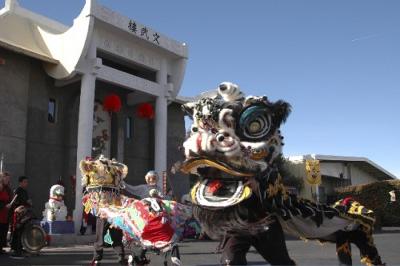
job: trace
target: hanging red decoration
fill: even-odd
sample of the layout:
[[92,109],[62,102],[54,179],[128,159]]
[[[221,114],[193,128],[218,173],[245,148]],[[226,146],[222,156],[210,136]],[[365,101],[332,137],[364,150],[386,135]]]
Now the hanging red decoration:
[[122,105],[121,100],[119,96],[115,94],[110,94],[106,96],[103,101],[103,107],[105,111],[110,112],[115,112],[115,113],[120,111]]
[[149,103],[142,103],[138,105],[136,112],[138,117],[143,118],[149,119],[153,119],[155,114],[154,111],[153,106]]

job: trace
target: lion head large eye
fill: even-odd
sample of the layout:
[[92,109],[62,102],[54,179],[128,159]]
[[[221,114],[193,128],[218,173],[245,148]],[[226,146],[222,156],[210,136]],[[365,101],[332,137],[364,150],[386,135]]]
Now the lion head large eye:
[[271,129],[271,117],[268,111],[269,111],[267,107],[258,105],[259,106],[251,106],[245,109],[241,114],[239,118],[238,129],[240,135],[250,140],[255,140],[255,141],[263,139],[267,136]]
[[252,121],[248,127],[248,129],[249,133],[253,134],[259,132],[261,130],[262,126],[262,121],[258,121],[258,120],[256,121]]

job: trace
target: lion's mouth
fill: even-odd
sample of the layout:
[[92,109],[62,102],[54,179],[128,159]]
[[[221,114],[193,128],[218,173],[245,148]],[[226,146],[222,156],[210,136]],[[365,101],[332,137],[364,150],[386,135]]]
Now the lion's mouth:
[[249,186],[247,186],[247,181],[253,177],[252,173],[243,172],[236,169],[233,169],[224,163],[204,158],[198,158],[185,161],[181,167],[181,171],[188,174],[195,174],[200,176],[201,180],[193,188],[191,193],[192,201],[196,204],[212,208],[221,208],[231,206],[237,204],[245,199],[249,198],[252,192]]

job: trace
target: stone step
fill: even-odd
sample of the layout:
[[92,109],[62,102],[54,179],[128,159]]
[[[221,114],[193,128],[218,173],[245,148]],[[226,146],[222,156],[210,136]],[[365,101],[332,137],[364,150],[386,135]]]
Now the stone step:
[[52,247],[59,247],[75,245],[91,245],[94,243],[95,239],[95,235],[86,235],[66,234],[52,234],[48,236],[50,237],[48,245]]

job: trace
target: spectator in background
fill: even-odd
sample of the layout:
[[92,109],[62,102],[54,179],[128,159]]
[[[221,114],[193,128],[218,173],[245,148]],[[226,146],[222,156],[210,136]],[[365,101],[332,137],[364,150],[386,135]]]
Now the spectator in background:
[[18,188],[14,190],[14,196],[16,196],[16,198],[14,202],[13,203],[13,207],[16,208],[20,207],[21,206],[29,207],[29,209],[32,205],[32,202],[30,198],[29,197],[27,189],[29,184],[28,179],[28,177],[24,176],[20,176],[18,179],[19,184]]
[[23,258],[22,252],[23,250],[21,240],[22,233],[24,228],[24,224],[25,216],[29,215],[29,210],[32,206],[32,202],[29,197],[27,190],[28,186],[28,177],[24,176],[21,176],[18,178],[19,186],[14,192],[14,199],[11,207],[13,212],[13,221],[11,233],[12,233],[11,238],[11,248],[13,251],[11,254],[11,258],[15,258],[18,259]]
[[11,206],[12,194],[10,186],[10,174],[7,172],[3,172],[5,173],[0,173],[0,255],[4,254],[6,252],[2,249],[7,246],[7,235],[9,227],[9,210]]

